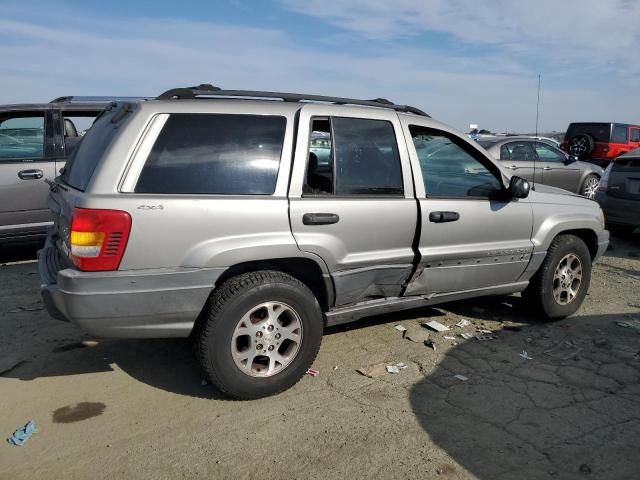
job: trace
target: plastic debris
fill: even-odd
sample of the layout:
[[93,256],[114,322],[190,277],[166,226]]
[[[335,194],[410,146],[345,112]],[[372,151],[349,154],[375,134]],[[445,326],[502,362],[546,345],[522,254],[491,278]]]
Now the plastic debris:
[[423,323],[422,326],[432,329],[438,332],[442,332],[450,330],[448,329],[450,328],[436,321],[431,321],[429,322]]
[[634,319],[633,320],[629,320],[617,322],[618,325],[622,327],[636,329],[636,330],[640,330],[640,320]]
[[404,362],[399,362],[394,365],[401,370],[408,368],[408,364],[407,366]]
[[491,334],[495,333],[491,330],[478,328],[476,331],[479,333],[486,334]]
[[450,336],[446,335],[442,337],[445,339],[452,340],[453,340],[457,339],[453,336]]
[[357,372],[364,376],[371,378],[376,378],[386,374],[386,364],[382,363],[377,364],[357,369]]
[[467,381],[468,379],[469,378],[465,376],[460,374],[456,374],[455,376],[454,374],[454,378],[456,378],[462,381]]
[[454,325],[458,326],[456,327],[463,328],[470,325],[470,321],[469,321],[465,319],[462,319]]
[[478,335],[474,337],[479,341],[483,341],[496,340],[494,339],[498,338],[493,335]]
[[533,358],[528,355],[527,351],[524,351],[524,350],[518,355],[524,359],[528,360],[532,360]]
[[424,345],[429,347],[436,351],[436,344],[430,339],[428,339],[424,341]]
[[395,365],[387,365],[386,368],[387,373],[394,374],[396,374],[400,372],[400,369]]
[[401,332],[405,332],[407,330],[404,326],[400,325],[396,325],[394,328],[399,331]]
[[473,335],[468,333],[464,333],[460,334],[460,336],[465,339],[468,340],[473,338]]
[[33,433],[37,433],[38,430],[34,421],[30,420],[25,426],[17,429],[11,437],[7,438],[7,442],[12,445],[17,446],[21,446],[28,441],[31,437]]
[[318,376],[320,372],[319,371],[312,368],[310,368],[306,371],[306,375],[308,375],[314,377]]

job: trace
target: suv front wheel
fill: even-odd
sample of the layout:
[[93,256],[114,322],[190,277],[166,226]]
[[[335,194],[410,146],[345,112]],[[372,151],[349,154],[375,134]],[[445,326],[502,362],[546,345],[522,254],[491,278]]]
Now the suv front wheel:
[[253,399],[276,394],[289,388],[299,381],[316,358],[321,342],[323,330],[323,322],[321,310],[316,298],[306,285],[288,274],[277,271],[258,271],[232,277],[214,291],[209,301],[197,331],[198,353],[200,362],[212,384],[228,396],[238,399]]
[[557,319],[564,318],[576,312],[581,305],[586,295],[590,283],[592,263],[590,253],[584,241],[575,235],[559,235],[553,240],[543,264],[531,280],[530,284],[523,293],[523,297],[528,300],[536,307],[549,319]]

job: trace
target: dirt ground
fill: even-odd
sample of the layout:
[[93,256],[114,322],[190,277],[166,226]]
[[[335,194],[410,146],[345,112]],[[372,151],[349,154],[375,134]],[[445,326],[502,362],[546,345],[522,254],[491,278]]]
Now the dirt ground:
[[[50,319],[40,301],[34,248],[0,249],[0,333],[0,435],[7,436],[32,418],[40,429],[23,448],[0,442],[0,479],[44,478],[143,479],[208,478],[299,478],[310,479],[365,478],[522,479],[555,478],[640,479],[640,330],[617,324],[640,319],[640,231],[632,239],[612,239],[612,247],[594,270],[590,293],[578,314],[564,321],[545,323],[527,312],[518,296],[482,299],[378,317],[348,327],[328,330],[314,367],[320,371],[319,377],[306,377],[292,389],[276,397],[250,402],[228,401],[203,381],[187,340],[133,341],[90,339],[72,325]],[[449,332],[429,334],[437,350],[404,339],[394,325],[416,326],[427,318],[453,327]],[[406,362],[408,369],[373,379],[358,374],[355,369],[380,362]],[[494,340],[462,339],[460,332],[476,333],[478,328],[496,331]],[[472,323],[463,329],[453,326],[464,317]],[[525,350],[530,360],[519,356]]]

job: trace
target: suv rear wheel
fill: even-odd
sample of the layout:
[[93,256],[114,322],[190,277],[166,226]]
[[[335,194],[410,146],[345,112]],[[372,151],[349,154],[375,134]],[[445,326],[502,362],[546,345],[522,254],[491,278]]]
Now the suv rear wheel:
[[549,319],[557,319],[564,318],[576,312],[581,305],[586,295],[590,283],[591,271],[591,255],[584,241],[574,235],[559,235],[553,240],[543,264],[531,280],[530,284],[523,293],[523,297],[528,300],[536,307]]
[[578,134],[573,137],[569,140],[568,147],[570,153],[576,156],[581,160],[586,158],[594,151],[595,147],[595,143],[594,138],[587,134]]
[[285,390],[297,383],[316,358],[322,340],[323,324],[321,309],[313,293],[302,282],[287,274],[276,271],[258,271],[244,274],[231,278],[213,292],[197,332],[197,343],[199,360],[211,383],[228,396],[238,399],[253,399],[275,394]]

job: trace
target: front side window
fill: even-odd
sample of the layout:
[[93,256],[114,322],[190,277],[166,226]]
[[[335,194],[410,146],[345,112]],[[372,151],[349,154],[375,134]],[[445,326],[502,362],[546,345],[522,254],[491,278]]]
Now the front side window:
[[447,133],[411,125],[410,130],[420,165],[427,197],[464,198],[488,198],[502,189],[501,183],[485,164],[476,158],[471,146],[465,145],[463,141]]
[[500,158],[501,160],[524,161],[533,161],[536,159],[534,150],[529,142],[523,141],[518,141],[516,142],[511,142],[506,144],[501,147],[501,153]]
[[312,119],[306,179],[303,189],[304,194],[320,195],[333,194],[341,196],[362,195],[403,195],[404,191],[400,158],[394,129],[390,121],[337,117]]
[[612,139],[612,143],[627,143],[628,139],[628,130],[626,126],[614,126],[613,130]]
[[42,159],[44,156],[44,114],[25,114],[6,116],[0,116],[0,161],[9,160]]
[[534,142],[536,154],[541,161],[552,162],[564,162],[566,158],[564,154],[560,151],[544,143],[538,142]]
[[227,114],[171,114],[159,135],[142,170],[135,189],[139,193],[190,194],[228,194],[269,195],[274,193],[285,134],[286,122],[285,117],[275,116]]

